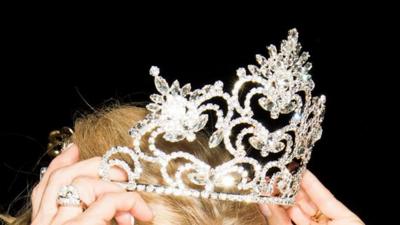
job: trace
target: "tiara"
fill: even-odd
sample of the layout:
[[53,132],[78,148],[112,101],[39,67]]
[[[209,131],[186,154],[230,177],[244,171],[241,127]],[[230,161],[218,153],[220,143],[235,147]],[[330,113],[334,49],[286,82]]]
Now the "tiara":
[[[155,87],[159,93],[150,95],[151,102],[146,107],[149,112],[144,119],[138,122],[128,131],[133,140],[133,147],[119,146],[109,149],[103,156],[99,170],[99,174],[102,179],[110,181],[109,172],[111,167],[115,166],[124,170],[128,177],[128,182],[116,182],[129,191],[141,191],[174,196],[190,196],[198,198],[288,205],[293,204],[304,171],[309,160],[315,142],[320,139],[322,132],[321,124],[325,109],[325,96],[313,97],[311,92],[315,85],[310,76],[311,63],[307,61],[310,54],[301,51],[301,46],[298,42],[298,33],[296,29],[288,31],[288,39],[281,42],[280,51],[273,45],[268,46],[269,58],[256,54],[256,60],[259,65],[248,65],[248,69],[240,68],[236,71],[238,78],[230,93],[223,91],[223,82],[217,81],[211,85],[206,85],[200,89],[192,90],[190,84],[181,85],[177,80],[170,84],[161,76],[159,67],[151,66],[150,75],[154,77]],[[171,144],[183,141],[192,142],[197,139],[196,134],[208,129],[212,134],[208,136],[208,148],[204,150],[218,157],[218,151],[228,151],[231,159],[214,167],[184,150],[179,150],[168,153],[156,147],[160,140]],[[162,181],[148,184],[138,182],[141,177],[144,162],[158,165]],[[114,157],[125,153],[133,163],[132,167],[125,161]],[[171,171],[169,164],[178,160],[183,161],[175,170]],[[144,141],[148,144],[146,151],[140,144]]]

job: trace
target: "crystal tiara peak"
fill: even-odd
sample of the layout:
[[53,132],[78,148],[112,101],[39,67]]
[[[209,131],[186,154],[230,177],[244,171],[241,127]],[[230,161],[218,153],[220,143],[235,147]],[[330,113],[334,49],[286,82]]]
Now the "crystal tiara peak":
[[[109,172],[110,168],[115,166],[125,170],[128,176],[128,182],[116,182],[129,191],[140,191],[177,196],[190,196],[198,198],[288,205],[293,204],[295,195],[298,191],[303,173],[309,160],[315,142],[320,139],[322,132],[321,124],[325,109],[325,96],[313,97],[311,92],[315,85],[310,76],[311,63],[307,61],[310,54],[301,51],[301,46],[298,42],[298,33],[295,28],[289,31],[287,40],[282,41],[279,52],[273,44],[268,47],[269,58],[256,54],[257,66],[248,64],[248,70],[239,67],[236,72],[238,78],[230,93],[224,91],[222,82],[218,81],[211,85],[206,85],[200,89],[191,90],[191,84],[186,84],[181,87],[177,80],[170,85],[160,74],[159,67],[152,66],[149,73],[153,77],[158,94],[152,94],[150,98],[152,102],[146,106],[149,112],[143,120],[139,122],[128,132],[133,139],[133,148],[119,146],[111,148],[103,157],[98,174],[105,180],[110,181]],[[219,144],[233,157],[215,168],[184,150],[167,153],[157,147],[157,142],[160,138],[171,144],[185,140],[189,142],[196,140],[196,133],[205,130],[206,124],[212,124],[207,151],[213,151],[217,158],[219,153],[215,149]],[[145,161],[159,166],[162,177],[162,183],[145,184],[139,182]],[[268,122],[256,120],[254,111],[256,107],[264,111],[270,122],[280,121],[282,117],[288,118],[276,129],[268,128]],[[185,161],[174,171],[169,171],[168,164],[179,159]],[[130,167],[126,161],[116,158],[120,154],[127,154],[131,159],[134,167]],[[221,192],[224,187],[231,187],[237,191]],[[212,103],[212,99],[220,99],[226,105]],[[146,139],[149,146],[144,150],[140,144]]]

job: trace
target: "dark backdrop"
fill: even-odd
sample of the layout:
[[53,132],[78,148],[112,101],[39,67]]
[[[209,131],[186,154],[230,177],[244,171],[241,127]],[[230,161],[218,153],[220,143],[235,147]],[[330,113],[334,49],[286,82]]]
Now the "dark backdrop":
[[382,134],[379,127],[383,112],[375,108],[384,104],[385,98],[381,97],[380,75],[374,71],[376,55],[371,51],[385,47],[376,45],[376,33],[386,33],[385,23],[372,22],[364,17],[354,16],[346,11],[330,12],[329,7],[294,16],[278,14],[270,14],[270,10],[261,10],[254,6],[255,14],[243,14],[244,9],[233,12],[226,10],[205,10],[194,15],[190,12],[178,14],[166,13],[156,16],[148,7],[143,15],[124,14],[116,17],[101,13],[78,19],[73,15],[58,16],[56,11],[49,17],[38,14],[25,17],[19,14],[7,17],[3,31],[1,81],[0,172],[2,178],[0,184],[0,202],[5,212],[12,201],[11,213],[15,213],[26,195],[26,188],[38,181],[38,169],[50,162],[47,156],[37,165],[46,148],[48,132],[66,125],[71,126],[74,118],[95,108],[115,102],[148,101],[147,96],[154,92],[153,81],[147,72],[152,64],[160,66],[163,76],[170,80],[179,79],[182,83],[191,82],[194,88],[219,79],[230,85],[235,78],[235,70],[240,66],[255,63],[254,54],[259,53],[266,54],[265,46],[272,43],[277,44],[286,37],[288,29],[297,27],[304,49],[310,52],[313,65],[312,74],[317,86],[314,93],[327,95],[327,110],[323,138],[317,144],[309,167],[338,198],[370,224],[379,221],[376,213],[380,196],[375,194],[378,172],[373,163],[380,163],[379,155],[374,152],[384,150]]

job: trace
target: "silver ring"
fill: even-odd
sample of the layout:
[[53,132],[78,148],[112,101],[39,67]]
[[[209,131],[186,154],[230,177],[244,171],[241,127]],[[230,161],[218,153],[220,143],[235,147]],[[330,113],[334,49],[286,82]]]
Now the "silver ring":
[[78,190],[73,186],[71,185],[63,185],[58,192],[57,204],[60,206],[80,207],[82,206]]
[[40,179],[41,181],[43,177],[47,170],[47,167],[42,167],[40,170],[40,175],[39,173],[40,177]]

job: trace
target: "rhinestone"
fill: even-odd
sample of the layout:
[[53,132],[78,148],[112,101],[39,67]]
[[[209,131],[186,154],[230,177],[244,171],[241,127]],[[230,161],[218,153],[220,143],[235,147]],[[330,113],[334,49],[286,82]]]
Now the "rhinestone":
[[159,76],[156,76],[155,79],[155,84],[156,88],[160,93],[164,95],[168,93],[169,87],[167,81],[163,78]]
[[149,73],[150,71],[150,75],[154,76],[158,76],[160,72],[159,68],[155,66],[151,66]]
[[209,147],[212,148],[213,148],[219,145],[223,139],[223,136],[224,134],[222,129],[218,129],[220,130],[215,131],[211,136],[209,140]]

